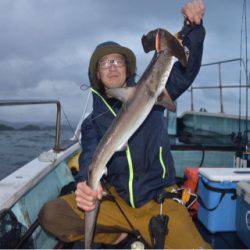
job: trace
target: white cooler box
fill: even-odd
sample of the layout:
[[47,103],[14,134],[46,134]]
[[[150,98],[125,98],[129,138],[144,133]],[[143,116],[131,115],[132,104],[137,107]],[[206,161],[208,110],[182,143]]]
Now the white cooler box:
[[199,200],[198,211],[198,218],[202,223],[209,231],[213,233],[217,232],[236,231],[236,188],[237,182],[244,180],[250,180],[250,168],[199,168],[199,181],[198,190]]
[[236,215],[236,225],[237,233],[239,237],[249,249],[250,247],[250,181],[242,181],[237,184],[237,194]]

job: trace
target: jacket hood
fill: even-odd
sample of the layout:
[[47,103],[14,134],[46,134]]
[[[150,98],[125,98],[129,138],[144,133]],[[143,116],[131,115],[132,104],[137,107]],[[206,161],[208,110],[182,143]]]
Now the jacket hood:
[[134,84],[134,80],[136,72],[136,58],[133,52],[133,51],[126,47],[124,47],[117,43],[112,41],[108,41],[98,45],[95,49],[90,59],[89,68],[88,74],[91,85],[93,87],[101,92],[102,92],[100,88],[100,84],[96,74],[98,61],[104,56],[113,53],[117,53],[122,55],[125,57],[126,61],[127,73],[128,71],[127,81],[128,85]]

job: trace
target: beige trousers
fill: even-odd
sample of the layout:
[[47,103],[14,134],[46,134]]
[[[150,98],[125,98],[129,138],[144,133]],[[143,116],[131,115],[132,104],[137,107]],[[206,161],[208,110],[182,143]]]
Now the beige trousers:
[[[44,205],[39,215],[39,222],[46,230],[65,242],[69,242],[77,240],[83,240],[84,228],[84,212],[77,207],[74,194],[70,194],[49,202]],[[185,249],[210,248],[210,245],[204,241],[195,226],[186,208],[182,205],[170,199],[166,199],[163,204],[163,213],[169,216],[169,220],[168,227],[169,231],[165,241],[165,248]],[[132,230],[117,206],[113,201],[105,200],[101,202],[101,203],[97,221],[97,226],[94,241],[100,243],[106,243],[110,244],[114,243],[119,236],[121,232],[128,232]],[[131,223],[141,234],[150,246],[151,242],[149,228],[149,220],[154,216],[158,215],[160,211],[160,205],[153,200],[139,208],[134,209],[127,205],[121,197],[116,192],[114,188],[111,188],[111,192],[114,196]],[[166,189],[170,190],[171,188]]]

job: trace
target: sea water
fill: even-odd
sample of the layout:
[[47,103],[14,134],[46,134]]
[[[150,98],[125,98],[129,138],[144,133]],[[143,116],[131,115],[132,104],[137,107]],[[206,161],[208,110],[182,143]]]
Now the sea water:
[[[32,131],[12,130],[0,131],[0,180],[21,167],[25,165],[25,164],[39,156],[43,151],[47,151],[53,147],[55,142],[55,129],[49,129],[47,130],[36,130]],[[65,129],[61,131],[61,143],[66,141],[73,137],[73,131],[69,129]]]

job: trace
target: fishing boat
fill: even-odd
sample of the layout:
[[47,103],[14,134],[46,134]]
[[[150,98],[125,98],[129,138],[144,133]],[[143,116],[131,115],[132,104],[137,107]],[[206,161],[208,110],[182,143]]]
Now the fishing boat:
[[[63,144],[60,142],[61,120],[61,103],[57,100],[0,100],[0,108],[4,106],[55,104],[57,109],[54,147],[47,151],[41,153],[34,159],[18,169],[0,181],[0,248],[36,248],[45,249],[66,247],[57,239],[46,233],[39,225],[37,220],[38,214],[43,204],[65,193],[65,187],[69,187],[74,182],[78,169],[77,157],[81,151],[80,138],[80,126],[86,114],[86,107],[73,137]],[[243,89],[247,92],[249,87],[248,74],[246,69],[246,85],[240,83],[234,86],[225,86],[220,79],[219,85],[200,87],[195,85],[190,88],[191,104],[190,110],[186,111],[179,115],[166,112],[166,128],[170,136],[171,148],[175,164],[176,173],[178,180],[183,179],[186,167],[202,169],[207,168],[231,168],[243,173],[247,172],[250,163],[249,140],[250,117],[241,115],[237,116],[224,113],[222,93],[224,88],[232,88]],[[235,231],[211,232],[197,219],[196,224],[203,237],[211,244],[212,248],[234,249],[247,247]],[[207,112],[205,108],[195,112],[193,102],[194,90],[201,89],[220,89],[220,113]],[[243,62],[243,58],[239,58],[204,64],[203,66],[215,64],[220,68],[222,64],[236,61]],[[78,247],[82,247],[83,243],[76,243]]]
[[[58,240],[44,232],[38,224],[37,219],[38,214],[44,203],[59,196],[62,192],[63,188],[73,182],[78,168],[76,157],[81,150],[80,139],[80,128],[81,120],[78,125],[74,136],[61,146],[60,139],[61,111],[61,105],[59,101],[55,100],[34,100],[24,101],[10,100],[8,101],[0,101],[0,106],[53,104],[57,106],[55,137],[55,143],[53,148],[48,151],[42,153],[36,158],[23,166],[0,181],[0,222],[1,230],[0,239],[1,247],[16,248],[55,248],[59,244]],[[250,118],[239,117],[222,113],[210,113],[203,110],[199,111],[190,110],[183,113],[178,117],[176,113],[170,114],[166,114],[166,120],[169,124],[167,129],[170,135],[172,152],[174,158],[177,177],[182,178],[186,167],[213,168],[213,167],[228,168],[241,167],[240,170],[245,169],[241,166],[236,166],[236,154],[239,150],[246,151],[247,144],[234,142],[232,135],[237,134],[240,123],[242,127],[250,127]],[[242,248],[246,247],[240,240],[235,232],[222,232],[213,234],[209,232],[198,222],[201,231],[211,244],[213,248]],[[211,124],[216,124],[216,126],[211,126]]]

